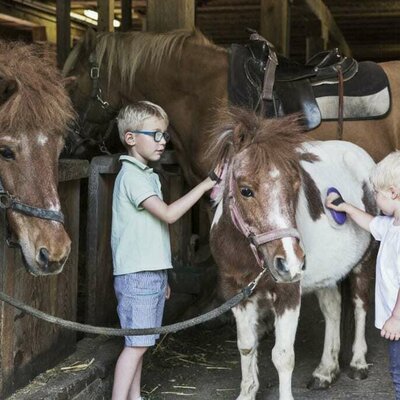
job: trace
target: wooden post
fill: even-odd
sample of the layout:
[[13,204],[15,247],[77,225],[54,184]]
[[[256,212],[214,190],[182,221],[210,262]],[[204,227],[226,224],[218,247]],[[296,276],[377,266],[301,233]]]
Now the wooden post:
[[274,45],[278,53],[288,57],[289,55],[290,25],[290,8],[287,0],[261,0],[261,8],[260,13],[261,17],[260,22],[260,34]]
[[98,32],[113,32],[114,30],[113,22],[114,18],[114,0],[97,0],[98,16]]
[[132,27],[132,0],[121,0],[121,31],[129,31]]
[[186,29],[191,29],[194,27],[195,19],[195,2],[192,0],[170,0],[166,1],[152,0],[148,0],[147,5],[147,30],[155,32],[163,32],[172,30],[185,28]]
[[327,26],[323,25],[321,21],[316,21],[312,22],[309,22],[307,27],[306,48],[306,62],[313,56],[319,52],[326,50],[328,46],[329,34]]
[[70,31],[70,9],[71,7],[70,0],[56,0],[56,20],[57,42],[57,62],[60,69],[63,65],[70,51],[71,32]]

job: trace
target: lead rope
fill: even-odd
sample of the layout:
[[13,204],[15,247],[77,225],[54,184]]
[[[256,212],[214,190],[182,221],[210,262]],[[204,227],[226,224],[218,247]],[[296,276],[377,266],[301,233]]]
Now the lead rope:
[[165,326],[154,328],[132,329],[125,329],[101,327],[89,325],[67,320],[57,317],[51,315],[34,308],[0,291],[0,300],[34,317],[42,320],[62,327],[67,329],[86,333],[113,336],[120,336],[161,334],[172,333],[206,322],[219,316],[226,312],[248,298],[253,292],[259,281],[267,270],[262,270],[259,275],[237,294],[220,306],[206,313],[194,318],[181,322]]

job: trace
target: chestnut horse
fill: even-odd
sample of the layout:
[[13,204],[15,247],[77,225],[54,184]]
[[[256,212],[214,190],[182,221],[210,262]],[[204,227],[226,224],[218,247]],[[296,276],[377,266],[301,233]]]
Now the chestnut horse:
[[[188,182],[192,185],[200,181],[212,167],[207,159],[202,159],[202,155],[209,140],[209,132],[218,108],[227,105],[228,51],[211,43],[198,31],[177,31],[161,34],[141,33],[137,32],[96,34],[90,29],[71,52],[64,66],[63,75],[76,77],[75,84],[70,87],[70,93],[75,107],[84,121],[91,128],[90,139],[98,127],[105,130],[111,117],[122,106],[137,100],[145,99],[159,104],[167,111],[174,132],[172,139],[180,164]],[[400,63],[396,61],[380,64],[388,76],[392,97],[392,109],[387,118],[378,120],[344,121],[343,139],[357,144],[362,147],[377,161],[393,150],[400,147],[400,118],[397,114],[400,109]],[[309,133],[312,138],[323,140],[336,139],[337,124],[333,122],[324,122],[317,128]],[[116,151],[115,144],[119,142],[118,135],[111,135],[101,132],[96,140],[99,144],[105,138],[111,151]],[[81,132],[84,139],[86,134]]]
[[0,201],[2,208],[6,209],[8,225],[14,241],[20,246],[26,268],[31,274],[38,275],[54,274],[61,271],[69,255],[71,243],[63,225],[63,216],[60,209],[60,203],[57,191],[58,175],[58,158],[64,144],[64,136],[67,131],[67,123],[74,115],[70,99],[63,85],[61,76],[54,65],[52,56],[42,46],[0,42]]
[[294,343],[298,321],[302,293],[315,292],[326,322],[324,348],[320,364],[313,373],[312,386],[321,388],[329,386],[339,374],[340,324],[341,299],[337,284],[349,274],[352,284],[356,325],[352,359],[350,365],[355,377],[366,377],[368,367],[366,361],[365,322],[368,294],[369,269],[364,267],[370,262],[371,236],[350,220],[339,226],[324,207],[325,197],[329,186],[334,185],[348,201],[373,214],[377,212],[369,175],[375,163],[365,151],[352,143],[340,141],[305,141],[295,117],[265,120],[247,111],[236,109],[224,115],[210,140],[207,156],[211,163],[226,163],[211,230],[210,241],[213,256],[219,266],[220,288],[225,299],[229,299],[266,269],[269,273],[261,275],[258,285],[250,298],[233,309],[237,327],[238,346],[241,358],[242,378],[239,400],[254,400],[259,386],[257,362],[257,349],[259,336],[262,332],[262,319],[269,311],[275,315],[275,345],[272,351],[272,360],[278,372],[280,400],[292,400],[291,379],[294,363]]

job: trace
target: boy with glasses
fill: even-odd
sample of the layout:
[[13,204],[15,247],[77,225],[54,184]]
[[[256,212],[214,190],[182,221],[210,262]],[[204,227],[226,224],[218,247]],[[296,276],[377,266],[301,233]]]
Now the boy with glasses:
[[[169,205],[163,202],[159,178],[147,164],[151,161],[159,161],[170,136],[166,131],[169,122],[165,111],[157,105],[146,101],[142,101],[125,107],[120,112],[117,119],[120,138],[129,153],[120,157],[122,167],[115,181],[113,197],[111,245],[113,254],[114,276],[114,287],[118,303],[117,310],[122,328],[130,328],[135,329],[157,327],[161,326],[165,300],[169,297],[170,291],[167,281],[167,270],[172,268],[168,224],[172,224],[184,214],[199,200],[201,196],[215,185],[216,181],[209,177],[181,198]],[[140,386],[143,356],[149,346],[153,346],[160,335],[125,336],[125,346],[118,359],[115,370],[112,400],[141,400]]]

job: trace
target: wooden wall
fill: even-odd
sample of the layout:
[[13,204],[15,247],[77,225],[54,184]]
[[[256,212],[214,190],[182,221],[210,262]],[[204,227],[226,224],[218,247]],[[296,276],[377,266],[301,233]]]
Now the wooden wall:
[[[72,248],[70,256],[61,274],[47,277],[33,277],[24,268],[19,250],[10,248],[5,244],[6,233],[5,212],[0,212],[0,289],[11,296],[45,312],[66,319],[75,320],[77,312],[78,259],[79,223],[80,179],[87,176],[88,162],[81,160],[61,160],[59,171],[59,192],[62,208],[66,218],[66,229],[72,240]],[[0,399],[4,397],[16,388],[28,383],[33,377],[54,365],[75,349],[76,336],[75,332],[59,328],[53,325],[34,318],[10,306],[0,302]]]

